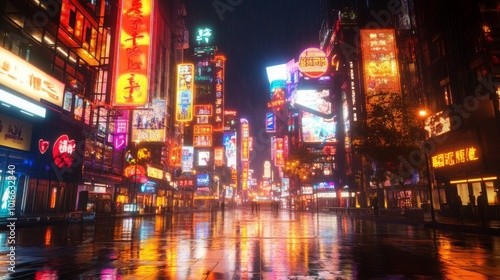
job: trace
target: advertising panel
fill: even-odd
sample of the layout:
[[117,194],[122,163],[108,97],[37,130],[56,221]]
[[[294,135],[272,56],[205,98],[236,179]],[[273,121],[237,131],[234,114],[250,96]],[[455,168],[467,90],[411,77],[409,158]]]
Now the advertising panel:
[[291,105],[294,107],[325,118],[329,118],[333,117],[332,109],[332,105],[329,100],[330,96],[330,91],[326,89],[322,90],[316,90],[297,90],[293,92],[292,96]]
[[186,146],[182,147],[182,161],[181,159],[182,171],[184,172],[188,172],[192,170],[193,169],[194,159],[194,148],[190,146]]
[[225,132],[223,136],[224,153],[226,165],[233,170],[236,170],[237,166],[237,139],[236,132]]
[[85,141],[83,134],[79,131],[69,132],[71,131],[64,131],[52,126],[47,126],[39,132],[34,132],[31,145],[31,151],[36,152],[38,159],[38,164],[34,168],[40,172],[40,176],[56,176],[58,180],[78,181],[81,177],[82,161],[83,163]]
[[196,186],[199,187],[209,187],[210,185],[210,175],[205,173],[203,174],[197,174],[196,177]]
[[215,166],[221,167],[224,163],[224,151],[223,147],[218,147],[214,148],[214,156]]
[[383,95],[380,93],[401,93],[399,72],[396,51],[395,35],[393,29],[363,29],[360,34],[364,79],[364,84],[367,108],[367,112],[371,112],[370,104],[383,102]]
[[153,101],[151,107],[146,110],[133,110],[132,141],[151,142],[165,142],[165,124],[166,108],[165,101],[157,99]]
[[479,174],[485,170],[483,154],[481,151],[479,142],[475,130],[462,130],[460,131],[450,132],[444,142],[437,145],[435,151],[430,158],[431,164],[437,178],[443,177],[448,178],[456,178],[476,175]]
[[193,146],[197,148],[204,147],[212,147],[212,135],[194,135],[193,138]]
[[241,160],[244,161],[248,161],[249,159],[249,152],[250,154],[249,145],[249,125],[247,120],[242,118],[241,123],[241,131],[242,135],[241,148]]
[[60,107],[63,105],[63,98],[65,85],[55,78],[47,74],[4,48],[0,47],[0,84],[16,91],[34,100],[39,101],[44,100]]
[[283,148],[284,144],[283,138],[276,138],[275,145],[276,143],[276,152],[275,165],[281,167],[283,167],[285,163],[283,154],[284,150]]
[[307,112],[303,112],[301,122],[302,120],[302,134],[304,142],[313,143],[320,143],[335,142],[335,124],[333,118],[329,119],[325,119],[314,115]]
[[199,167],[205,167],[209,165],[210,159],[210,151],[199,151],[197,152],[198,158],[197,156],[198,160],[197,162]]
[[213,112],[212,109],[212,105],[208,104],[203,104],[205,105],[194,105],[194,115],[197,116],[212,116]]
[[243,162],[242,163],[242,190],[244,191],[248,190],[248,180],[249,166],[249,162],[247,161]]
[[194,85],[193,72],[193,64],[179,64],[177,67],[177,93],[176,116],[176,120],[180,122],[185,122],[193,120],[193,108],[194,96],[193,89]]
[[115,78],[116,82],[113,103],[114,106],[126,106],[137,107],[142,106],[148,102],[149,73],[149,69],[151,61],[151,52],[150,48],[153,23],[153,1],[149,0],[123,0],[118,17],[118,46],[116,50],[116,55]]
[[117,119],[115,124],[114,139],[114,149],[117,150],[121,150],[125,149],[127,141],[128,123],[128,114],[123,114],[122,116]]
[[321,49],[315,48],[308,48],[301,53],[299,57],[298,66],[299,71],[305,76],[312,78],[318,78],[322,76],[327,71],[328,67],[328,60],[326,55]]
[[213,127],[213,131],[224,131],[224,93],[225,89],[224,88],[225,70],[224,66],[226,58],[221,55],[217,55],[215,58],[215,115]]
[[19,120],[0,114],[0,146],[3,146],[26,151],[30,151],[30,146],[32,134],[32,124]]
[[276,132],[276,128],[275,117],[273,113],[266,113],[266,132]]

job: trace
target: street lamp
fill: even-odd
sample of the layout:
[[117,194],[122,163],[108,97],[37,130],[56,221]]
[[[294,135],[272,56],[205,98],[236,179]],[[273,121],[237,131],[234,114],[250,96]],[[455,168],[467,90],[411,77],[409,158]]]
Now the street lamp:
[[422,147],[425,158],[427,171],[427,175],[429,192],[431,218],[432,223],[436,223],[435,213],[434,209],[433,200],[433,193],[432,195],[433,187],[433,181],[431,177],[431,166],[428,153],[425,149],[426,134],[425,127],[425,118],[427,117],[428,113],[425,109],[421,109],[420,111],[419,109],[419,116],[421,117],[422,121],[423,138],[423,142]]

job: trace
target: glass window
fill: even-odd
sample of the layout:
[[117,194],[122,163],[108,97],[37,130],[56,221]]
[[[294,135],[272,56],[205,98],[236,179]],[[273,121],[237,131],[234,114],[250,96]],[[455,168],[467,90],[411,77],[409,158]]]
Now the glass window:
[[461,199],[463,204],[468,201],[469,192],[468,189],[468,184],[466,183],[462,183],[464,184],[457,184],[457,192]]
[[498,201],[497,192],[495,192],[494,183],[493,181],[483,183],[485,184],[486,194],[489,206],[490,205],[497,205]]

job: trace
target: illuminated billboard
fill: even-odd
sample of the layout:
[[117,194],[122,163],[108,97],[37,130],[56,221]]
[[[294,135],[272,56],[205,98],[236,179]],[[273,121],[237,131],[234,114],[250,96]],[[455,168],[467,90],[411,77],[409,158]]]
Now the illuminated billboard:
[[215,111],[213,129],[215,131],[224,131],[224,90],[225,84],[224,86],[225,72],[225,62],[226,58],[220,54],[215,57]]
[[196,186],[199,187],[209,187],[210,185],[210,175],[205,173],[201,174],[197,174],[196,177]]
[[193,109],[194,95],[193,90],[194,86],[193,71],[193,64],[179,64],[177,67],[177,87],[176,120],[180,122],[185,122],[193,120]]
[[237,139],[236,132],[225,132],[223,136],[223,139],[224,153],[226,165],[230,168],[234,170],[236,170],[237,166]]
[[211,147],[212,145],[212,125],[194,125],[193,130],[193,146],[196,147]]
[[203,167],[208,166],[210,161],[210,151],[197,151],[197,155],[198,155],[197,159],[198,166]]
[[318,78],[322,76],[327,71],[328,67],[328,60],[326,55],[321,49],[315,48],[308,48],[301,53],[299,57],[298,66],[299,71],[305,76],[312,78]]
[[[27,151],[30,151],[31,144],[32,130],[32,124],[21,120],[4,115],[0,115],[0,145],[6,147]],[[4,129],[1,129],[3,125]]]
[[367,109],[368,113],[371,109],[370,104],[383,102],[383,97],[381,93],[401,93],[399,72],[396,51],[395,35],[393,29],[363,29],[360,34],[362,56],[364,77],[364,86],[366,98]]
[[201,147],[212,147],[212,135],[194,135],[193,138],[193,146],[198,148]]
[[335,142],[335,124],[333,118],[329,119],[325,119],[307,112],[303,112],[301,122],[302,120],[302,136],[304,142],[313,143],[318,143]]
[[189,172],[193,169],[194,159],[194,148],[191,146],[183,146],[182,149],[181,164],[183,173],[184,172]]
[[283,167],[285,163],[284,161],[284,157],[283,153],[284,149],[284,143],[283,138],[276,138],[275,143],[276,147],[275,154],[275,165],[281,167]]
[[213,112],[212,109],[212,105],[206,104],[204,105],[194,105],[194,115],[197,116],[212,116]]
[[153,1],[149,0],[123,0],[118,15],[118,45],[116,50],[115,65],[115,93],[113,99],[113,106],[130,106],[135,107],[142,106],[147,103],[148,99],[149,73],[149,69],[151,61],[151,52],[150,48],[153,23],[154,18],[152,13],[153,9]]
[[245,121],[241,121],[241,131],[242,135],[241,148],[241,161],[248,161],[249,159],[250,148],[249,147],[249,125],[247,120],[241,119]]
[[266,113],[266,132],[276,132],[276,116],[272,113]]
[[286,64],[282,64],[278,65],[266,67],[267,76],[270,84],[271,82],[278,80],[286,80],[287,76],[286,68]]
[[44,100],[60,107],[63,105],[63,98],[65,85],[62,82],[33,66],[25,60],[22,59],[4,48],[0,47],[0,60],[2,63],[0,66],[0,84],[1,84],[20,93],[25,96],[37,101]]
[[198,45],[206,45],[210,44],[213,39],[213,34],[212,29],[208,28],[197,28],[196,37],[197,38],[195,38]]
[[325,118],[329,118],[333,117],[332,106],[331,102],[329,101],[330,95],[330,91],[326,89],[320,90],[313,90],[297,90],[293,92],[292,96],[291,105],[294,107]]
[[129,120],[128,119],[128,114],[123,114],[122,116],[118,117],[115,123],[114,138],[114,149],[118,151],[118,150],[122,150],[125,149],[127,141],[128,127]]
[[224,160],[224,151],[223,147],[215,147],[214,150],[214,158],[215,166],[219,166],[217,167],[223,166]]
[[151,142],[165,142],[165,127],[166,109],[166,105],[164,100],[153,100],[151,107],[147,110],[133,110],[132,129],[132,141]]

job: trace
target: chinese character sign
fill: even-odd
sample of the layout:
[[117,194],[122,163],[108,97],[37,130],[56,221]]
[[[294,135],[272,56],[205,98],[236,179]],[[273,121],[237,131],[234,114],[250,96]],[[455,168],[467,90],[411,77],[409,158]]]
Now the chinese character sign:
[[118,20],[119,35],[116,56],[116,64],[115,73],[116,77],[115,94],[113,100],[113,106],[131,106],[133,107],[142,106],[147,103],[149,80],[149,69],[151,58],[150,44],[153,24],[153,18],[152,14],[153,8],[153,2],[150,0],[123,0]]
[[213,131],[224,131],[224,73],[225,71],[224,66],[226,58],[221,55],[215,56],[215,109],[214,122],[214,126]]
[[73,154],[76,150],[76,145],[74,139],[70,140],[67,135],[61,135],[55,142],[53,147],[52,154],[54,160],[54,164],[59,168],[70,168],[73,163],[74,158]]

